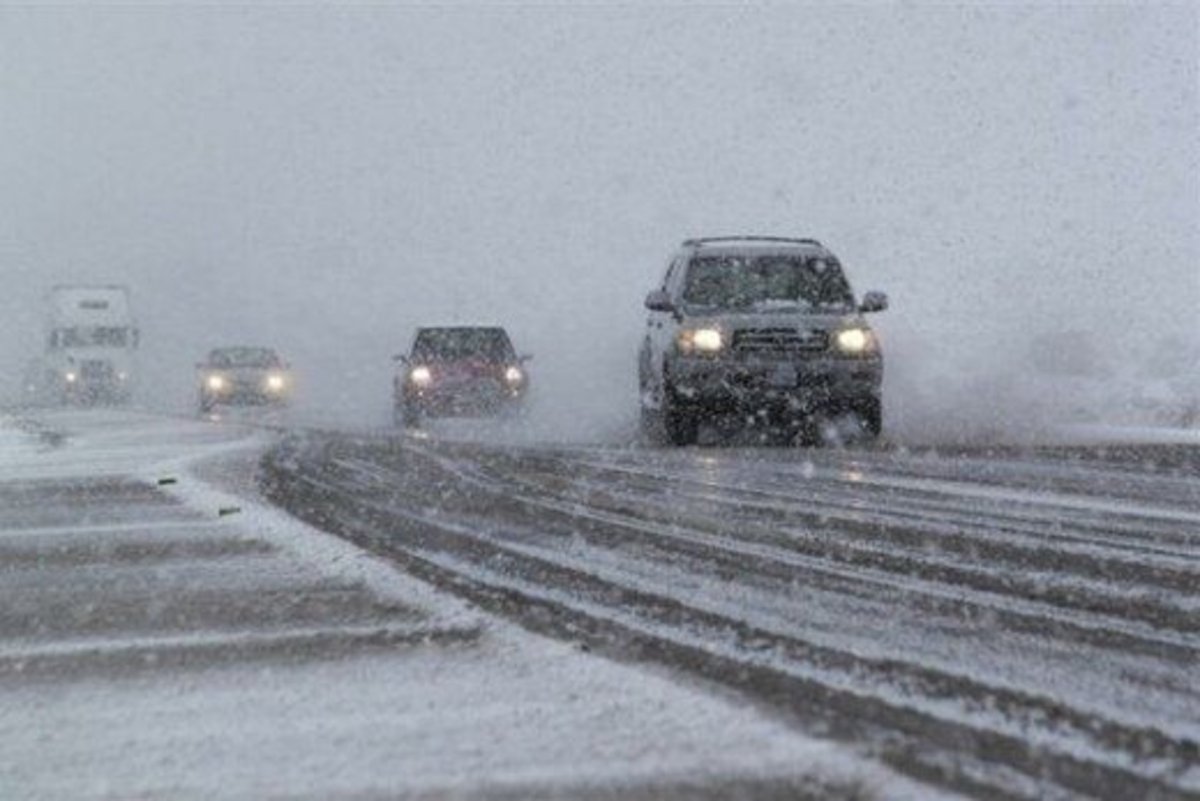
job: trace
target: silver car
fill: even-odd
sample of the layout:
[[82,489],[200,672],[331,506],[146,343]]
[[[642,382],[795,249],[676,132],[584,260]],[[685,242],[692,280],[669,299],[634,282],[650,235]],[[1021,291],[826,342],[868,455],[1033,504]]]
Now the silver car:
[[881,387],[884,364],[878,339],[862,315],[887,309],[887,295],[870,291],[858,303],[836,256],[816,240],[769,237],[726,237],[686,240],[671,261],[661,286],[645,298],[649,316],[639,359],[639,378],[643,426],[650,435],[663,435],[674,445],[695,443],[702,420],[716,417],[761,419],[770,424],[813,433],[821,416],[855,415],[866,433],[877,437],[882,428]]
[[203,415],[214,411],[218,405],[233,406],[286,406],[291,400],[293,381],[290,367],[272,348],[240,346],[217,348],[210,351],[205,361],[197,364],[198,378],[198,411]]

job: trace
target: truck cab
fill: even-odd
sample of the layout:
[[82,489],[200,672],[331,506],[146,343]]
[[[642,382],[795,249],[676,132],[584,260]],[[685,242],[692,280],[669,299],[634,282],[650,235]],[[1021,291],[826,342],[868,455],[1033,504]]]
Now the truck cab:
[[30,386],[43,402],[90,405],[106,403],[122,404],[131,400],[135,382],[135,355],[139,345],[139,331],[132,313],[128,288],[116,285],[89,286],[61,285],[53,287],[48,296],[44,352]]

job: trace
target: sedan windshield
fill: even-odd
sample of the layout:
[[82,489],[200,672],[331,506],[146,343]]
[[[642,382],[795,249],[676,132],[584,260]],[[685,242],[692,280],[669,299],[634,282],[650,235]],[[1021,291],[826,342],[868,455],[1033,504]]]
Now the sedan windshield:
[[458,361],[476,359],[496,362],[510,361],[515,357],[512,345],[505,331],[499,328],[434,328],[421,330],[413,346],[413,357],[419,360],[448,361]]
[[685,305],[716,309],[741,309],[763,312],[803,309],[847,309],[853,306],[853,295],[838,263],[827,258],[772,254],[757,256],[706,256],[695,259],[690,264],[683,296]]

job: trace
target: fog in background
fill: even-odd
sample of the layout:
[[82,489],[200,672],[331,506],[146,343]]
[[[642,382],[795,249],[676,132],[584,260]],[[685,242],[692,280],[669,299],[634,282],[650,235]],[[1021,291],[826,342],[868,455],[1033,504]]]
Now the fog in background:
[[[391,363],[417,324],[483,321],[507,324],[520,350],[535,353],[536,431],[555,438],[605,438],[629,429],[636,411],[636,351],[644,324],[643,300],[680,240],[693,234],[766,233],[818,237],[839,254],[858,290],[888,290],[893,309],[874,319],[888,351],[888,421],[897,436],[968,436],[1021,429],[1056,392],[1091,415],[1119,417],[1145,379],[1190,392],[1178,379],[1200,339],[1200,159],[1198,155],[1198,12],[1192,7],[933,8],[907,5],[752,9],[520,8],[0,9],[0,375],[7,390],[41,344],[41,297],[56,282],[129,283],[143,331],[141,402],[157,408],[191,411],[195,362],[216,343],[263,343],[278,346],[301,374],[297,416],[380,425],[389,418]],[[1047,390],[1043,374],[1065,366],[1067,388]]]

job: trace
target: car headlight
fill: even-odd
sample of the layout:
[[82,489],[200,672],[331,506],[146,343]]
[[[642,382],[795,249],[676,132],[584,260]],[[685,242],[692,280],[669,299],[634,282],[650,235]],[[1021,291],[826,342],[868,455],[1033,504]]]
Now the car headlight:
[[524,381],[524,375],[522,370],[514,366],[509,366],[504,373],[504,380],[510,385],[516,386]]
[[874,335],[868,328],[850,328],[837,332],[836,341],[837,348],[840,352],[851,355],[861,355],[873,351],[876,345]]
[[65,373],[64,378],[67,383],[75,383],[77,380],[77,374],[69,371]]
[[432,374],[430,368],[423,366],[418,366],[411,369],[409,373],[409,381],[414,385],[420,387],[428,386],[432,381]]
[[206,385],[211,391],[221,391],[225,389],[226,385],[226,381],[224,377],[218,374],[214,374],[207,376]]
[[717,353],[724,347],[724,339],[720,330],[713,328],[700,328],[698,329],[687,329],[680,332],[678,339],[680,350],[684,353]]
[[269,390],[276,392],[282,391],[285,387],[286,382],[284,376],[280,374],[269,374],[266,382]]

